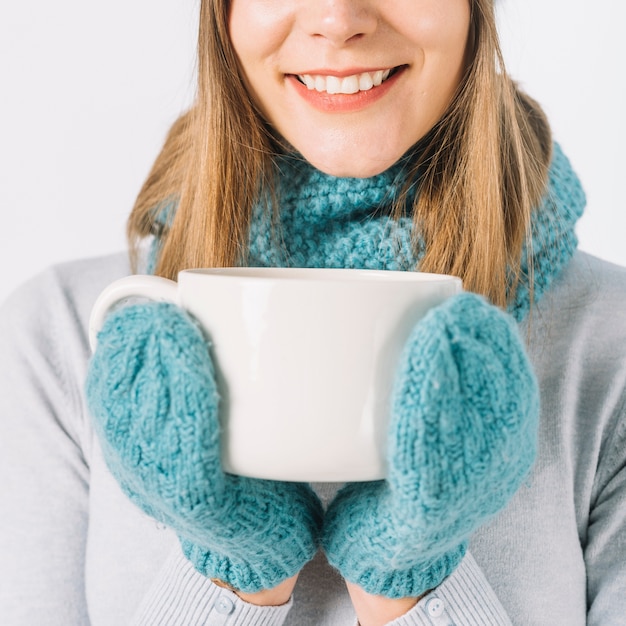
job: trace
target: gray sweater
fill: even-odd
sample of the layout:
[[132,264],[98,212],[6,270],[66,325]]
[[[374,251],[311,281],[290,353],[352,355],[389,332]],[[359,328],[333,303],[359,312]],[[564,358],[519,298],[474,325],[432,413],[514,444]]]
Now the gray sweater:
[[[142,625],[246,625],[351,626],[356,622],[343,582],[320,555],[302,571],[292,600],[283,607],[254,608],[200,576],[183,558],[173,533],[144,515],[125,498],[104,465],[82,394],[89,352],[85,325],[94,299],[108,283],[130,272],[124,254],[56,267],[22,287],[0,309],[0,623],[7,626]],[[507,508],[473,537],[468,556],[450,577],[393,626],[496,624],[590,626],[626,625],[626,271],[579,252],[523,327],[541,387],[542,412],[539,456],[532,475]],[[337,485],[317,485],[319,493],[328,500]]]

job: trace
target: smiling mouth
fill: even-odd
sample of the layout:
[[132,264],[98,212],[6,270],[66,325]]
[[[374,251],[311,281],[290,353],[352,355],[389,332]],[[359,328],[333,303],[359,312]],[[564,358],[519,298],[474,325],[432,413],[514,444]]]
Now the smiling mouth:
[[310,90],[314,90],[321,93],[334,94],[344,94],[349,95],[358,93],[364,91],[368,91],[379,86],[405,66],[398,66],[390,69],[365,72],[348,76],[342,77],[327,75],[318,75],[308,74],[296,75],[297,79]]

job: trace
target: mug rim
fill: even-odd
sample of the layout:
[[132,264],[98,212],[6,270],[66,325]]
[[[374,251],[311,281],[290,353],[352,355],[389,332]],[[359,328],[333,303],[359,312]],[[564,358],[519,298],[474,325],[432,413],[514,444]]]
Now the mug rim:
[[181,270],[178,275],[179,279],[183,276],[210,276],[216,279],[244,280],[249,279],[264,281],[287,281],[298,280],[310,282],[388,282],[404,282],[413,283],[420,282],[437,283],[462,283],[460,278],[452,275],[414,271],[384,270],[372,269],[323,268],[247,267],[238,266],[219,268],[194,268]]

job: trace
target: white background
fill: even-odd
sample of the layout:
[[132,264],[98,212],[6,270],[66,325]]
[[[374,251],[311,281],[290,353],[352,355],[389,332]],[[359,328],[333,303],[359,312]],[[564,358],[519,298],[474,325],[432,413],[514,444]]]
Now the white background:
[[[2,0],[0,15],[0,301],[17,285],[51,263],[120,250],[124,247],[125,218],[170,125],[191,100],[193,94],[197,0],[110,0],[103,2],[72,0],[13,2]],[[501,31],[509,72],[546,108],[556,135],[570,157],[587,190],[589,206],[578,230],[582,248],[626,266],[626,207],[622,190],[626,176],[623,144],[626,138],[624,79],[626,11],[619,0],[500,0]]]

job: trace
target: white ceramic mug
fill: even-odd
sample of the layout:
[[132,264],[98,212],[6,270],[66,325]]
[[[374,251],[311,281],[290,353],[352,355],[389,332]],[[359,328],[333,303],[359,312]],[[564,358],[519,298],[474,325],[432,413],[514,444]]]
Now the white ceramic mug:
[[330,269],[228,268],[181,271],[176,282],[153,276],[130,276],[113,283],[101,294],[92,311],[89,330],[92,348],[109,309],[121,300],[134,297],[173,302],[194,315],[210,338],[222,401],[220,406],[222,464],[226,472],[247,476],[280,480],[335,482],[374,480],[386,477],[386,439],[391,390],[401,351],[414,325],[430,309],[462,289],[460,279],[450,276],[412,272]]

